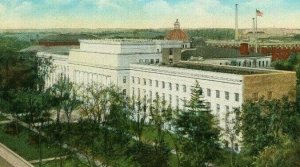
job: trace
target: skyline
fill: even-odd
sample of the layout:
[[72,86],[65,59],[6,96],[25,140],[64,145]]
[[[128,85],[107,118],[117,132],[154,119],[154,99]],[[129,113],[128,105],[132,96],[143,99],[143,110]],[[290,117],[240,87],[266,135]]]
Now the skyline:
[[300,6],[300,1],[294,0],[155,0],[151,1],[145,0],[42,0],[2,0],[0,3],[0,29],[29,29],[64,28],[135,28],[139,29],[148,28],[168,28],[173,27],[174,22],[178,17],[182,28],[234,28],[234,11],[235,3],[239,3],[239,28],[252,28],[252,18],[255,17],[255,10],[258,9],[264,13],[264,16],[258,18],[258,28],[300,28],[300,22],[296,19],[300,17],[300,11],[297,10],[297,6]]

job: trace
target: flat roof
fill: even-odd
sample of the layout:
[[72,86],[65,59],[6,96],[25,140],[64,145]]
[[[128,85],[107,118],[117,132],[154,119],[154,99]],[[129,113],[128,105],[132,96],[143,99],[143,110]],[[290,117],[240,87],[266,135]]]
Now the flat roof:
[[251,75],[260,74],[279,73],[284,73],[285,71],[272,70],[264,69],[250,68],[233,66],[219,65],[205,64],[201,63],[189,62],[178,62],[180,63],[176,63],[168,65],[163,65],[161,66],[180,68],[191,69],[196,70],[209,71],[214,72],[225,73],[241,75]]

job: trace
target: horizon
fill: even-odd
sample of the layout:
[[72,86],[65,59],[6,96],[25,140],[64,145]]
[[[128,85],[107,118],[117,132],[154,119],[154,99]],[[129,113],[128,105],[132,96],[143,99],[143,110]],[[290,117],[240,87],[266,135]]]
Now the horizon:
[[300,29],[300,22],[296,19],[300,17],[300,13],[296,6],[300,6],[300,2],[296,0],[201,0],[155,0],[151,1],[143,0],[41,0],[3,0],[0,3],[0,20],[1,22],[0,29],[14,30],[15,29],[170,29],[177,18],[179,19],[182,29],[226,28],[234,29],[235,3],[239,3],[239,29],[246,29],[252,28],[252,18],[255,17],[255,10],[258,9],[264,13],[263,17],[258,17],[258,28],[275,28]]

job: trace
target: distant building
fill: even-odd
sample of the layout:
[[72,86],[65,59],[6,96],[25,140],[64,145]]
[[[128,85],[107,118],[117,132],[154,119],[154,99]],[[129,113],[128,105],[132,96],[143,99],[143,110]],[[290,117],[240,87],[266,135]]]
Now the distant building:
[[[74,83],[85,86],[93,84],[93,82],[105,85],[115,84],[123,90],[123,93],[135,100],[139,100],[148,107],[158,94],[170,106],[175,109],[176,108],[184,109],[186,101],[190,100],[191,90],[197,80],[203,91],[203,96],[208,106],[219,121],[220,128],[224,128],[226,124],[224,120],[226,113],[236,108],[241,107],[244,102],[248,100],[257,100],[261,97],[266,97],[267,99],[280,98],[284,96],[289,96],[291,100],[295,99],[296,78],[294,72],[288,72],[271,70],[235,67],[215,65],[208,65],[190,62],[181,62],[180,58],[183,41],[159,40],[136,40],[80,40],[80,49],[72,49],[69,55],[62,55],[40,52],[36,55],[46,58],[52,57],[56,68],[46,81],[46,87],[50,86],[58,81],[59,76],[66,76]],[[235,145],[236,151],[240,151],[240,144],[236,140]],[[167,122],[165,129],[171,128]]]
[[[270,56],[272,57],[272,61],[280,60],[284,60],[288,59],[291,54],[294,53],[299,53],[300,51],[300,42],[295,41],[293,42],[286,42],[276,41],[264,42],[260,41],[257,43],[258,47],[258,53],[263,55],[266,56]],[[241,44],[247,44],[244,42],[231,41],[213,40],[208,40],[206,42],[208,46],[212,46],[218,48],[230,48],[239,49],[245,51],[244,48],[239,48],[243,45]],[[256,43],[252,41],[247,43],[248,47],[248,50],[249,54],[254,53],[255,51],[255,47]]]
[[180,24],[178,20],[178,18],[174,24],[174,29],[168,32],[166,36],[165,37],[166,40],[172,40],[183,41],[182,49],[183,48],[190,48],[190,43],[189,38],[186,32],[185,32],[180,28]]

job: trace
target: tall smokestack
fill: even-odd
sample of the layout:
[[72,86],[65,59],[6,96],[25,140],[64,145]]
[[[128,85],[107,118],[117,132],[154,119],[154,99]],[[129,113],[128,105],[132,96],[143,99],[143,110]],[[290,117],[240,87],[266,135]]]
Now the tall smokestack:
[[253,36],[253,40],[254,42],[256,36],[256,32],[255,28],[256,30],[255,18],[252,18],[253,22],[253,25],[252,36],[253,34],[252,38]]
[[238,24],[238,4],[235,4],[235,40],[238,41],[239,39]]

